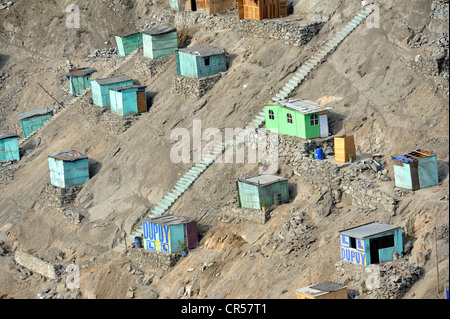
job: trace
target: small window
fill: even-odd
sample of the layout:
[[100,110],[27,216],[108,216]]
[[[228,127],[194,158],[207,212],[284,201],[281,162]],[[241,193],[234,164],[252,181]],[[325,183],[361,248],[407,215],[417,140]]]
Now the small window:
[[287,121],[289,124],[293,124],[293,119],[292,115],[288,113],[287,116]]
[[350,241],[350,248],[355,249],[357,248],[356,243],[356,239],[352,237],[349,237]]
[[271,120],[275,120],[274,110],[273,112],[273,110],[269,110],[269,119]]
[[313,114],[311,117],[311,126],[314,126],[319,125],[319,116],[317,114]]
[[208,57],[206,57],[204,58],[205,66],[209,66],[210,64],[210,58]]

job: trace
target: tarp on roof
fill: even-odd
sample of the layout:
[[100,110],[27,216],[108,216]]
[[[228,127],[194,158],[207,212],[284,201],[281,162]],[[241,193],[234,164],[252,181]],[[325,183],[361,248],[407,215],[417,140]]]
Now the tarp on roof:
[[87,159],[89,158],[85,155],[81,154],[81,153],[74,150],[71,150],[73,151],[60,153],[59,154],[52,156],[48,156],[57,160],[61,160],[67,162],[73,162],[85,159]]

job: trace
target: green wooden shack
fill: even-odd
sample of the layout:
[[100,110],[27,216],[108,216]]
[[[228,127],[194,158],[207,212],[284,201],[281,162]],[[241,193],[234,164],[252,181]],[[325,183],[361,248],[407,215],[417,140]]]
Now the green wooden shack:
[[88,157],[74,150],[58,154],[53,156],[49,156],[48,161],[49,161],[50,179],[52,185],[61,188],[69,188],[75,185],[81,185],[85,183],[90,179]]
[[162,24],[164,25],[153,26],[146,30],[142,31],[143,47],[143,56],[153,59],[166,57],[174,53],[178,48],[178,44],[177,29],[171,26]]
[[30,135],[45,124],[49,120],[53,117],[53,108],[44,109],[36,110],[20,114],[18,119],[21,123],[24,139]]
[[322,106],[314,102],[307,100],[284,100],[276,102],[265,104],[265,109],[266,129],[270,131],[276,131],[281,134],[299,137],[304,139],[308,139],[320,137],[329,137],[328,118],[328,112],[331,108]]
[[85,90],[91,86],[91,78],[92,74],[96,72],[96,70],[91,68],[79,68],[75,69],[69,70],[69,74],[66,75],[69,80],[70,86],[70,93],[75,96],[83,94]]
[[113,88],[127,87],[133,85],[133,80],[125,75],[120,75],[114,77],[92,80],[92,89],[93,103],[100,107],[108,107],[111,105],[110,100],[110,94],[109,90]]
[[180,49],[175,52],[176,65],[177,69],[177,74],[182,76],[199,79],[227,71],[227,54],[224,49],[215,47],[208,44],[204,44],[198,46]]
[[127,31],[115,37],[118,51],[120,56],[126,56],[130,54],[132,52],[138,49],[143,47],[142,35],[140,31],[136,30],[130,30],[132,31]]
[[0,131],[0,161],[7,160],[14,160],[18,161],[20,160],[20,156],[18,142],[18,135],[12,132],[8,131]]
[[136,114],[141,113],[147,112],[146,93],[146,86],[133,85],[131,86],[110,89],[111,112],[123,116],[128,116]]
[[394,163],[395,186],[407,189],[413,190],[413,191],[438,185],[439,181],[438,176],[438,167],[437,158],[435,153],[419,149],[404,155],[393,157]]
[[275,204],[277,200],[280,204],[289,203],[289,193],[288,180],[289,179],[273,175],[260,175],[260,176],[239,180],[237,183],[240,204],[242,208],[246,208],[259,209],[268,208]]

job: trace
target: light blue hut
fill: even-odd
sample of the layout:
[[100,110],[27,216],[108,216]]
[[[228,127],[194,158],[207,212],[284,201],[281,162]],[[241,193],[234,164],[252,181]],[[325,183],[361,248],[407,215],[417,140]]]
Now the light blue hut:
[[376,264],[393,260],[393,254],[397,253],[400,257],[403,253],[402,228],[395,226],[373,222],[371,223],[343,230],[339,232],[340,240],[340,249],[341,259],[357,264],[365,266],[372,264]]
[[115,37],[118,51],[120,56],[126,56],[130,54],[132,52],[138,49],[143,47],[142,35],[140,31],[136,30],[131,30],[133,31],[128,31],[121,34]]
[[14,160],[18,161],[20,160],[20,156],[18,142],[18,135],[9,131],[0,131],[0,161],[7,160]]
[[175,52],[177,74],[182,76],[199,79],[227,71],[227,54],[224,49],[215,47],[208,44],[198,46],[180,49]]
[[81,185],[85,183],[90,179],[88,157],[74,150],[72,151],[58,154],[54,156],[50,156],[48,160],[49,161],[50,179],[52,185],[61,188],[69,188],[75,185]]
[[393,157],[394,163],[395,186],[416,191],[415,190],[436,186],[439,183],[438,174],[438,166],[436,154],[419,149],[404,155]]
[[174,53],[178,48],[178,42],[177,31],[174,27],[167,25],[160,25],[158,26],[154,26],[142,32],[143,42],[143,54],[144,56],[152,59],[161,58],[168,56]]
[[136,114],[141,113],[147,112],[146,93],[146,87],[144,86],[132,85],[134,86],[130,86],[110,89],[111,112],[123,116],[128,116]]
[[288,180],[289,179],[273,175],[262,175],[246,179],[242,179],[238,181],[238,185],[239,201],[242,208],[260,209],[269,208],[276,202],[276,199],[281,202],[278,204],[289,203],[289,193]]
[[91,78],[92,74],[96,72],[96,70],[91,68],[79,68],[68,71],[70,72],[66,75],[69,80],[70,84],[70,93],[75,96],[83,94],[85,90],[91,86]]
[[44,109],[36,110],[20,114],[18,119],[21,123],[24,139],[30,135],[45,124],[49,120],[53,117],[53,108]]
[[92,85],[92,89],[93,103],[100,107],[108,107],[111,105],[110,100],[110,94],[109,90],[113,88],[117,88],[129,86],[133,85],[132,79],[124,75],[120,75],[114,77],[92,80],[91,85]]

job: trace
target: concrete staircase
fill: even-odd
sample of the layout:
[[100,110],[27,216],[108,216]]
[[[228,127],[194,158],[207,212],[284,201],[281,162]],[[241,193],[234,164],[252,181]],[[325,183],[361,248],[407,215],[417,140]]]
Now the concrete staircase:
[[[345,38],[365,20],[371,13],[370,8],[359,12],[350,22],[319,50],[317,54],[312,57],[307,61],[272,99],[274,101],[284,100],[289,97],[293,90],[300,85],[311,71],[331,54]],[[230,147],[235,147],[234,141],[230,141],[217,144],[218,149],[203,157],[201,161],[195,165],[181,177],[175,185],[152,210],[148,217],[152,218],[167,213],[174,204],[194,183],[209,166]],[[241,134],[241,137],[253,132],[265,122],[265,111],[264,108],[257,114],[252,121],[247,124]],[[134,238],[138,236],[143,236],[143,228],[142,226],[132,231],[128,238],[130,243],[134,243]]]
[[[90,92],[91,92],[91,88],[88,88],[80,95],[74,98],[57,113],[50,119],[46,121],[44,125],[25,138],[20,139],[18,143],[20,148],[25,143],[47,127],[50,124],[54,121],[62,114],[73,105],[77,103],[82,99]],[[112,76],[112,74],[129,61],[133,57],[140,51],[136,50],[131,53],[123,60],[117,63],[115,67],[110,69],[104,76],[106,78]]]

